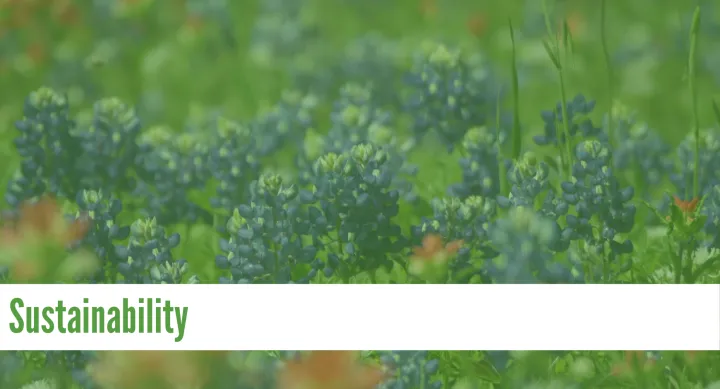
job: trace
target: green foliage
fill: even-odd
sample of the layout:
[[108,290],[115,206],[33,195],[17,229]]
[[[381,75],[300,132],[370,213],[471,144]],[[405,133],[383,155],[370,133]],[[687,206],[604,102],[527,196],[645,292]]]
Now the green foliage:
[[[720,283],[720,112],[717,89],[720,84],[720,9],[711,2],[510,1],[502,2],[411,0],[385,1],[315,0],[169,1],[0,1],[0,175],[4,226],[0,244],[0,282],[170,283]],[[720,387],[720,353],[509,352],[479,351],[371,351],[362,354],[389,372],[382,389],[638,388],[713,389]],[[89,367],[99,360],[95,352],[13,352],[0,355],[1,388],[55,389],[96,387]],[[290,352],[233,353],[220,363],[210,389],[273,387],[278,365],[298,357]],[[24,207],[47,195],[55,197],[68,219],[89,224],[81,240],[67,240],[62,229],[43,230],[43,218],[23,214]]]

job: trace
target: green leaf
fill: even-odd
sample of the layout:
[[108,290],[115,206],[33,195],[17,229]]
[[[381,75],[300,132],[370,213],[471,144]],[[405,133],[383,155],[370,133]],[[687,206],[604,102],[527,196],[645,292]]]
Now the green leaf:
[[706,274],[710,273],[714,273],[720,271],[720,254],[716,254],[705,261],[698,266],[695,270],[691,277],[690,281],[694,283],[701,277]]
[[652,205],[647,202],[648,201],[641,200],[641,202],[655,214],[661,222],[662,222],[666,224],[670,223],[666,220],[665,216],[660,213],[659,210]]
[[550,45],[547,40],[543,40],[543,45],[546,52],[553,63],[556,69],[560,70],[562,68],[558,57],[556,52]]
[[697,215],[689,225],[688,228],[690,235],[694,235],[700,232],[703,228],[707,219],[707,215],[702,214],[704,215]]
[[501,383],[501,375],[493,365],[487,360],[480,360],[482,361],[472,362],[472,373],[476,378],[495,384]]
[[716,100],[714,99],[712,99],[712,106],[716,124],[720,125],[720,108],[718,105]]
[[556,159],[550,156],[545,156],[543,159],[544,162],[552,169],[557,172],[559,172],[559,165]]

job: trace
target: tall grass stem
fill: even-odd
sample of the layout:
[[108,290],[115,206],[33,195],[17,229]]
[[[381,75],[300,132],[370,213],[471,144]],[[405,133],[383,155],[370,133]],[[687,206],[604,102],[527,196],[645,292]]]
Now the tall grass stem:
[[609,102],[608,121],[607,128],[610,145],[613,146],[615,142],[613,109],[614,97],[614,71],[610,54],[607,36],[607,0],[601,0],[601,21],[600,25],[601,43],[607,73],[608,83],[608,98]]
[[511,65],[512,75],[513,107],[512,147],[512,157],[514,160],[518,160],[520,156],[522,148],[522,138],[520,122],[519,90],[518,72],[517,65],[516,52],[515,37],[512,19],[509,19],[509,26],[512,49]]
[[699,172],[700,166],[700,160],[699,156],[700,150],[700,126],[697,99],[697,93],[696,60],[698,47],[700,20],[700,7],[698,6],[695,10],[692,21],[690,33],[690,49],[688,65],[688,74],[689,86],[691,97],[691,103],[693,119],[693,126],[695,141],[694,166],[693,179],[693,191],[694,197],[699,198],[700,196]]

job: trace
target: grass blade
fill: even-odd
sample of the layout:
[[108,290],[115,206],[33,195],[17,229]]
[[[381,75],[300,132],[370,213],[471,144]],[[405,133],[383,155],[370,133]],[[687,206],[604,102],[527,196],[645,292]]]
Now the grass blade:
[[695,10],[693,17],[690,34],[690,50],[688,66],[688,74],[693,120],[693,127],[695,139],[694,167],[693,180],[693,189],[694,197],[700,197],[699,177],[700,161],[699,163],[700,143],[700,129],[699,116],[697,104],[696,66],[699,34],[700,20],[700,7],[698,6]]
[[512,49],[511,67],[512,73],[513,108],[512,146],[512,157],[514,160],[518,160],[520,156],[522,148],[522,136],[520,126],[519,88],[516,54],[515,37],[512,19],[509,19],[509,26]]
[[608,128],[607,128],[610,145],[613,146],[615,141],[613,109],[614,93],[614,71],[610,54],[609,46],[607,40],[607,0],[601,0],[601,26],[600,24],[601,32],[601,44],[607,73],[608,83],[608,97],[610,109],[608,111]]

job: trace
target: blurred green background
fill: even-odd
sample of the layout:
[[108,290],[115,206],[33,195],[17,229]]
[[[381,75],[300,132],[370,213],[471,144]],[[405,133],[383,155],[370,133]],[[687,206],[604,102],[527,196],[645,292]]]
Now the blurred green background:
[[[515,26],[521,73],[521,114],[527,136],[536,134],[540,110],[552,108],[559,99],[558,82],[540,41],[547,36],[541,0],[482,1],[476,0],[223,0],[0,0],[0,142],[5,174],[12,169],[13,152],[10,141],[14,134],[12,123],[20,117],[24,97],[42,84],[68,92],[78,112],[90,107],[95,98],[117,96],[152,113],[143,118],[150,124],[161,123],[178,127],[209,109],[220,109],[237,118],[250,118],[262,107],[275,102],[284,88],[291,87],[287,69],[301,68],[322,74],[327,64],[344,55],[349,42],[373,32],[398,43],[398,50],[414,51],[426,40],[437,40],[482,51],[489,62],[509,81],[511,48],[508,25],[510,18]],[[711,2],[656,0],[607,0],[606,30],[609,50],[613,60],[615,96],[636,111],[673,144],[688,134],[692,122],[687,76],[689,30],[693,9],[701,4],[703,34],[700,41],[699,98],[703,126],[713,125],[711,98],[717,95],[720,78],[720,32],[717,22],[720,9]],[[573,53],[569,63],[569,97],[579,92],[598,101],[597,115],[607,111],[610,103],[608,74],[601,43],[601,0],[548,1],[548,9],[556,28],[566,19],[573,30]],[[286,39],[285,48],[275,49],[261,41]],[[298,37],[298,29],[309,32]]]

